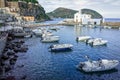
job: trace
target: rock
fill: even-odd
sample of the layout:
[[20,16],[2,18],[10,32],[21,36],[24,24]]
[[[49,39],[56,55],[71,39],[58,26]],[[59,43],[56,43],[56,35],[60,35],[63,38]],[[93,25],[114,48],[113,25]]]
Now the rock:
[[14,65],[15,64],[17,59],[15,58],[11,58],[13,59],[10,59],[9,63],[10,61],[10,65]]
[[11,41],[13,38],[12,37],[8,37],[8,41]]
[[5,72],[9,72],[7,71],[11,70],[11,66],[9,65],[5,65]]
[[24,47],[18,48],[17,47],[13,50],[16,52],[25,52],[29,49],[27,48],[22,48]]
[[6,80],[6,78],[4,77],[0,77],[0,80]]
[[17,67],[21,68],[25,66],[23,65],[18,65]]
[[8,54],[6,55],[14,55],[16,53],[12,50],[8,50],[6,53]]
[[0,64],[2,67],[6,64],[5,63],[2,59],[0,63],[2,64]]
[[4,80],[16,80],[14,76],[9,76]]
[[10,57],[8,55],[4,54],[3,54],[1,58],[4,60],[6,60]]
[[20,79],[25,80],[27,76],[25,75]]

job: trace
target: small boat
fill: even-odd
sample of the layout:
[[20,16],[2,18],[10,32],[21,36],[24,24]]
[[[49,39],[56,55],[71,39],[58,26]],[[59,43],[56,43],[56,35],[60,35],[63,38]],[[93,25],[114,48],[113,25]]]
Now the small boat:
[[39,29],[33,29],[32,32],[37,36],[41,36],[43,32],[42,31],[42,30],[38,28]]
[[100,45],[104,45],[107,44],[108,41],[106,40],[101,39],[103,38],[95,38],[97,39],[92,39],[87,42],[94,46]]
[[96,39],[92,38],[87,40],[86,41],[87,44],[92,44],[92,42]]
[[73,46],[72,44],[54,44],[56,45],[51,45],[50,48],[51,51],[62,51],[71,50]]
[[32,34],[29,34],[23,37],[28,38],[32,37]]
[[81,70],[85,72],[94,72],[103,71],[110,70],[116,67],[119,63],[119,61],[117,60],[110,60],[104,59],[100,59],[97,61],[93,61],[88,59],[88,61],[82,62],[81,62],[77,65],[77,69]]
[[43,38],[47,36],[52,36],[54,35],[50,32],[44,32],[41,37]]
[[14,37],[23,37],[27,38],[32,36],[32,34],[31,33],[21,32],[15,32],[14,35]]
[[77,37],[77,41],[85,41],[91,38],[91,36],[79,36],[81,37]]
[[45,43],[54,42],[58,42],[59,40],[59,36],[45,36],[47,37],[42,37],[41,40],[41,42]]
[[50,27],[49,30],[55,30],[56,31],[60,29],[56,27],[55,27]]

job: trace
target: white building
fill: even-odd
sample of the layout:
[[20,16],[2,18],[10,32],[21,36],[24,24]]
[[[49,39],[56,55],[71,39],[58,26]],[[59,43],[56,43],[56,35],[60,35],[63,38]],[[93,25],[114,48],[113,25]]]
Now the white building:
[[87,24],[100,25],[101,24],[101,20],[103,19],[92,19],[92,16],[89,14],[82,14],[80,10],[79,12],[75,13],[74,16],[74,22],[83,24]]

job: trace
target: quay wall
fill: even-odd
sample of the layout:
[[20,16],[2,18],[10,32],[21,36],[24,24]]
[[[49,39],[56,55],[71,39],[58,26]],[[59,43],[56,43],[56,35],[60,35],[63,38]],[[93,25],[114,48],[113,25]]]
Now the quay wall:
[[3,34],[1,35],[0,36],[0,58],[1,56],[3,51],[6,45],[8,34]]

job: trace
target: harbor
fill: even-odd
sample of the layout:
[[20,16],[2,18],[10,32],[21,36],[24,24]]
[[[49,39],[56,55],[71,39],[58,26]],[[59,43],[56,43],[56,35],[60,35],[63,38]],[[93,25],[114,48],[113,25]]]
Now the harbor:
[[[41,40],[41,37],[34,35],[32,37],[28,38],[24,38],[25,43],[23,44],[27,45],[28,49],[27,52],[18,52],[16,55],[18,56],[17,60],[14,65],[14,68],[13,68],[5,73],[4,75],[7,77],[11,76],[15,78],[17,80],[21,79],[30,80],[30,79],[34,80],[38,79],[45,80],[65,80],[69,79],[80,80],[78,79],[85,80],[92,80],[101,79],[106,80],[106,78],[109,80],[113,79],[118,80],[119,80],[120,70],[119,65],[114,69],[107,71],[92,73],[85,73],[80,71],[76,69],[76,65],[78,65],[80,61],[85,61],[87,60],[83,57],[87,55],[88,56],[94,60],[98,60],[99,58],[104,59],[112,60],[113,59],[120,60],[119,55],[119,39],[118,34],[119,36],[119,30],[117,29],[106,29],[98,27],[98,28],[81,27],[77,25],[73,26],[57,26],[55,27],[60,29],[56,30],[50,30],[52,33],[53,34],[59,36],[60,38],[59,42],[46,43],[42,43],[40,40]],[[108,42],[107,45],[99,46],[92,46],[88,45],[84,42],[79,41],[79,42],[76,41],[76,37],[81,36],[83,35],[86,35],[91,36],[95,38],[97,38],[99,37],[109,41]],[[66,44],[64,43],[68,43],[73,45],[72,50],[68,51],[57,52],[49,51],[49,49],[48,49],[51,45],[58,44]],[[49,30],[50,26],[47,27],[42,27],[43,31],[45,29]],[[50,23],[54,23],[56,21],[47,21]],[[114,37],[118,37],[117,39]]]
[[57,0],[53,1],[41,0],[0,0],[0,80],[107,80],[120,80],[120,40],[120,19],[119,10],[120,4],[119,6],[120,1],[112,1],[108,0],[102,1],[95,1],[93,2],[89,0],[81,1],[83,0]]

